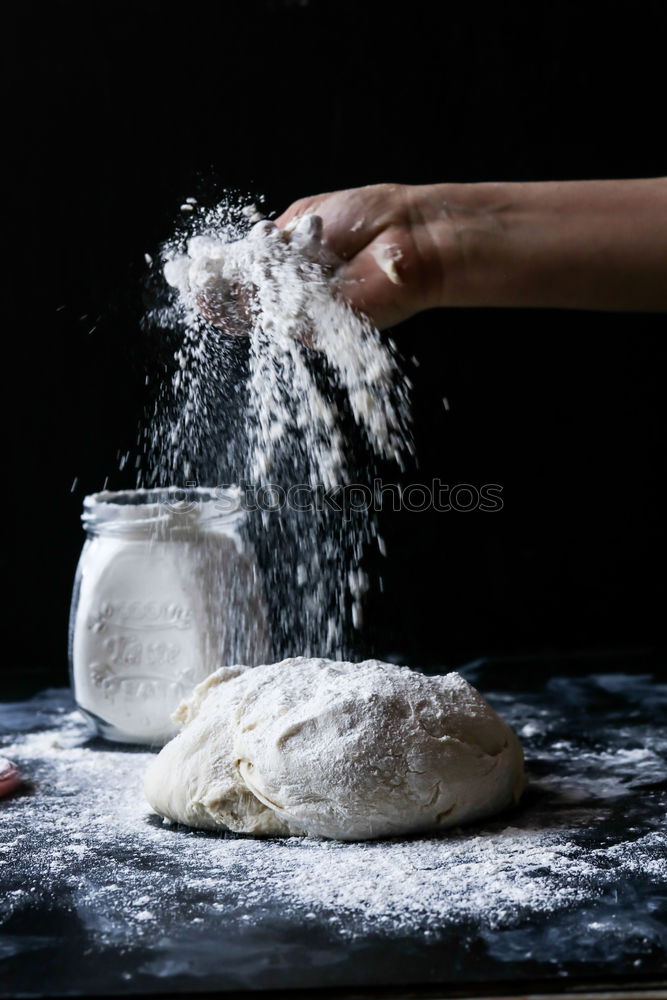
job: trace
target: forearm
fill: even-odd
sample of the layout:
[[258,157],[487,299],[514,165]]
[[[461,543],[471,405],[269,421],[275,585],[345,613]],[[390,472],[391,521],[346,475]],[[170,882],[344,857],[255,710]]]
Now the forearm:
[[433,240],[442,250],[441,286],[437,302],[446,306],[539,307],[616,310],[667,310],[667,178],[632,180],[464,184],[434,185],[430,195],[440,202],[441,210],[433,215]]

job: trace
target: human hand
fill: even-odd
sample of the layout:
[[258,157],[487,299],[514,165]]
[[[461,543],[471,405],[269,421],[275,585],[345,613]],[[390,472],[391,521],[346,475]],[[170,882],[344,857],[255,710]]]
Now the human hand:
[[[337,291],[356,309],[365,314],[381,329],[391,326],[420,311],[440,305],[455,305],[463,255],[458,219],[466,207],[452,201],[444,185],[415,186],[380,184],[300,199],[273,222],[259,221],[246,238],[283,241],[322,266]],[[176,258],[164,265],[167,281],[191,299],[207,321],[231,334],[247,333],[252,293],[240,274],[237,281],[222,277],[222,262],[226,254],[225,246],[207,237],[197,237],[189,242],[188,255]]]
[[453,234],[450,213],[438,186],[415,186],[380,184],[299,199],[274,221],[278,227],[290,231],[300,217],[313,213],[323,221],[322,244],[324,251],[331,255],[334,281],[341,294],[357,309],[369,316],[378,328],[382,329],[395,324],[422,310],[443,304],[444,290],[450,268],[454,270],[459,252]]
[[[667,177],[631,180],[450,184],[414,186],[383,184],[346,190],[300,199],[268,226],[278,239],[297,241],[302,250],[321,262],[344,298],[382,329],[391,326],[422,310],[437,307],[571,308],[618,310],[667,310],[665,263],[667,251]],[[233,288],[225,288],[217,302],[207,284],[196,304],[211,322],[235,332],[244,332],[247,304],[239,300],[236,313],[230,314],[230,301],[239,297]],[[167,276],[169,282],[180,286],[180,275]]]

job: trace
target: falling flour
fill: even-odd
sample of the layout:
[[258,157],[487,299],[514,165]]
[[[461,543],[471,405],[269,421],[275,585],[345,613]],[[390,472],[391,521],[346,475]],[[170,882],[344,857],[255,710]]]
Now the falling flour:
[[[175,293],[167,304],[151,311],[149,322],[179,331],[175,373],[165,385],[144,434],[146,478],[157,484],[241,482],[249,509],[257,511],[255,546],[263,560],[266,589],[274,598],[273,629],[276,657],[298,654],[340,657],[349,653],[350,625],[361,626],[363,595],[370,585],[362,566],[365,548],[371,541],[383,548],[373,510],[372,477],[378,461],[388,461],[400,470],[411,453],[409,382],[402,374],[393,345],[336,293],[333,261],[322,245],[322,220],[313,214],[300,217],[287,232],[262,218],[257,210],[224,203],[209,211],[190,213],[188,234],[180,234],[163,247],[164,276]],[[350,511],[350,490],[356,490],[354,509]]]
[[[283,231],[267,220],[257,222],[244,238],[229,242],[229,233],[193,236],[187,243],[187,254],[168,257],[163,270],[168,283],[178,289],[190,325],[201,330],[201,311],[228,333],[248,333],[250,340],[250,394],[247,417],[250,424],[249,474],[260,484],[283,472],[286,458],[297,476],[307,471],[310,486],[338,487],[347,480],[346,442],[339,424],[339,410],[333,396],[337,388],[342,389],[356,424],[363,431],[374,453],[402,465],[405,451],[409,448],[407,386],[390,345],[385,345],[373,325],[335,294],[330,262],[322,244],[322,220],[311,213],[298,218],[290,231]],[[324,360],[329,369],[325,377],[316,378],[311,361]],[[185,349],[178,358],[181,370],[190,370],[191,358]],[[189,354],[201,355],[206,346],[200,341]]]

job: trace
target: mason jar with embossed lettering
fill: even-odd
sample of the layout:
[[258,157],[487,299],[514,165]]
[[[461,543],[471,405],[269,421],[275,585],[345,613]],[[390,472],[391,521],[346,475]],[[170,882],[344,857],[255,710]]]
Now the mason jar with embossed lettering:
[[168,489],[97,493],[85,498],[82,519],[87,536],[77,568],[70,621],[69,638],[71,680],[77,704],[101,736],[114,741],[162,745],[177,731],[170,717],[182,698],[219,666],[232,663],[256,664],[269,661],[268,629],[260,573],[244,531],[245,517],[238,490]]

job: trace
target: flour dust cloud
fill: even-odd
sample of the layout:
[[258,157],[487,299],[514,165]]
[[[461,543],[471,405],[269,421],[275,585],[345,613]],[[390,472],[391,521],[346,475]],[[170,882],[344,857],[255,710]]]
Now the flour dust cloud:
[[206,211],[190,200],[186,221],[161,250],[161,303],[147,314],[146,324],[177,333],[174,369],[165,379],[143,432],[139,483],[150,486],[239,484],[248,516],[249,539],[260,565],[271,618],[272,652],[276,658],[294,655],[342,657],[353,655],[362,620],[363,596],[371,584],[363,567],[366,546],[383,546],[371,505],[373,476],[381,461],[401,471],[413,450],[410,428],[409,382],[402,372],[394,345],[335,293],[335,262],[323,246],[321,218],[311,214],[301,217],[286,231],[280,230],[256,209],[231,198]]

